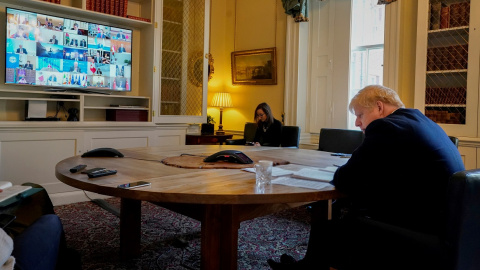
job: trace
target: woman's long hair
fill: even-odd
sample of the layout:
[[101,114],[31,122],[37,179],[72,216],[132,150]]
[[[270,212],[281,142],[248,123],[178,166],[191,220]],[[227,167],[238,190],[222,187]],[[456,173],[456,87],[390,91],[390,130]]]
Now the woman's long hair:
[[260,103],[256,108],[254,114],[254,120],[257,124],[258,127],[261,123],[259,117],[257,117],[257,111],[260,109],[264,112],[267,117],[266,121],[264,122],[269,126],[274,122],[274,118],[270,107],[267,103],[263,102],[265,103]]

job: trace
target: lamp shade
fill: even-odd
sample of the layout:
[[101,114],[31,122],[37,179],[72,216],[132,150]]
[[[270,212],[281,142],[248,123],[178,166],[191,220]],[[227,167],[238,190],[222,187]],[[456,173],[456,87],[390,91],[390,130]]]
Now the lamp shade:
[[218,92],[220,93],[215,93],[211,103],[210,105],[213,107],[217,107],[224,108],[233,107],[232,101],[230,93],[222,92]]

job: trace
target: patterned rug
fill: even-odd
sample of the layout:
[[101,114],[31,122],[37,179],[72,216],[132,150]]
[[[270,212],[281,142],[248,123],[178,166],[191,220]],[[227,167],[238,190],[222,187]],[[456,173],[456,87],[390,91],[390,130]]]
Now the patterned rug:
[[[119,218],[107,211],[92,202],[83,202],[68,205],[56,206],[55,211],[62,220],[66,235],[68,246],[78,250],[82,257],[83,269],[113,269],[117,270],[148,269],[171,270],[200,269],[200,222],[147,202],[142,202],[142,220],[141,257],[123,262],[119,257]],[[281,254],[287,253],[298,259],[303,257],[305,253],[310,229],[310,220],[309,213],[301,207],[242,222],[239,230],[238,251],[238,269],[266,270],[270,269],[266,261],[269,257],[278,259]],[[117,197],[105,200],[114,206],[119,207],[120,201]],[[187,241],[179,242],[179,238]],[[181,244],[187,242],[187,247]]]

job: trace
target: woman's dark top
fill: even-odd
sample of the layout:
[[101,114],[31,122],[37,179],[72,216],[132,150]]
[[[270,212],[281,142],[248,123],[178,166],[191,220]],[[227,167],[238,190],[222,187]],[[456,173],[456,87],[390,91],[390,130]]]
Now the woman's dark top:
[[263,146],[271,146],[276,147],[280,146],[281,140],[281,135],[282,125],[280,121],[275,119],[274,118],[274,122],[269,126],[267,124],[262,122],[259,126],[258,124],[255,135],[254,142],[258,142]]

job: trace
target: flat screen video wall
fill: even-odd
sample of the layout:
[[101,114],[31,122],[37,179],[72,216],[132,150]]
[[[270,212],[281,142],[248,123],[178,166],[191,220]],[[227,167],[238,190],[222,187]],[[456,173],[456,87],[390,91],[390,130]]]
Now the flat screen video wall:
[[65,17],[52,16],[15,9],[6,8],[6,44],[5,83],[10,84],[39,86],[92,89],[114,91],[131,91],[132,30],[75,20]]

